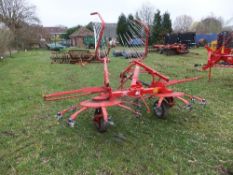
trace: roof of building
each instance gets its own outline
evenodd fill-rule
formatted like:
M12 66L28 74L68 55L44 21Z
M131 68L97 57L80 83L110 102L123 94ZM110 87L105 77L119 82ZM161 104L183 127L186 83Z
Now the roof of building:
M95 33L85 27L82 27L80 28L69 36L71 37L69 38L78 37L76 36L80 37L89 36L93 36L94 34Z
M50 34L65 34L65 33L67 29L67 27L44 27L45 30Z

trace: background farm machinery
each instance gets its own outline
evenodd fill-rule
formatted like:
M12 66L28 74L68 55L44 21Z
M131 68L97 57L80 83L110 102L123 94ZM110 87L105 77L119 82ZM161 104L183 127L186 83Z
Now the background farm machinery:
M97 14L100 20L100 22L93 22L94 37L88 37L84 38L84 44L88 46L88 48L94 48L94 50L82 49L73 49L56 51L52 51L51 53L51 57L52 63L71 64L81 63L86 62L103 62L103 58L107 56L108 55L110 51L110 47L105 40L104 36L105 24L101 16L102 15ZM96 14L92 14L90 15L94 15Z
M166 44L156 44L149 50L158 52L162 54L170 55L185 54L189 52L189 48L195 46L195 33L190 32L186 33L181 33L175 34L177 33L171 34L167 34L164 38L164 43Z
M176 100L180 100L184 104L187 109L191 109L191 102L197 101L201 104L206 104L205 100L199 97L186 94L182 92L176 92L169 88L170 86L181 83L193 81L199 79L200 77L191 78L180 80L169 80L169 78L153 69L143 63L143 59L147 56L148 50L149 27L140 21L131 21L131 26L134 33L130 33L132 37L144 37L143 41L144 45L143 50L143 54L138 54L137 59L132 60L126 68L120 73L120 83L119 88L115 90L111 87L109 79L109 74L107 62L108 58L106 57L103 58L104 77L103 86L87 87L81 89L59 92L47 95L44 96L44 100L49 101L63 100L73 98L77 98L81 96L92 96L88 99L80 102L72 106L57 113L56 117L59 119L63 117L67 112L77 110L69 118L67 122L69 126L73 127L76 119L81 113L89 109L93 109L93 121L98 131L102 132L106 131L110 122L107 110L110 107L119 107L134 113L138 117L142 115L138 109L142 106L146 107L147 112L153 111L158 118L165 118L168 110L176 104ZM150 81L148 82L142 81L140 74L147 76ZM154 104L152 106L152 111L148 104L148 99L154 100ZM130 48L134 53L138 50L142 51L141 45L140 47ZM128 36L125 33L122 38ZM93 13L97 15L99 13ZM141 31L137 33L136 31Z
M98 52L100 53L96 56L95 52L87 49L71 49L67 51L55 51L51 52L51 63L68 64L74 64L88 62L86 63L95 62L102 62L103 56L104 58L107 54L108 56L108 52Z
M158 45L157 44L152 46L154 47L152 48L157 49L155 50L161 54L172 55L182 54L185 54L189 52L188 49L187 45L183 44L180 44L176 43L174 44Z
M211 71L212 67L218 67L229 68L233 68L233 32L221 32L218 36L217 45L217 49L215 50L207 46L205 46L208 52L208 59L207 64L206 64L201 68L204 70L209 70L209 74L208 75L210 81L211 77Z

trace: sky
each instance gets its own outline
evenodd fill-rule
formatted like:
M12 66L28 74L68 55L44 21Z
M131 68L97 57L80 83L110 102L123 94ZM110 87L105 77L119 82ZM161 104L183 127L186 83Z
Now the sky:
M204 17L212 15L219 17L220 16L226 21L231 21L229 25L233 25L233 0L148 0L84 0L26 0L31 4L36 6L36 14L40 19L42 25L47 26L54 26L63 25L68 27L72 27L78 25L78 24L85 25L91 21L93 21L93 16L89 16L91 12L98 11L102 15L106 22L116 23L120 14L123 13L127 15L131 13L134 14L142 5L148 3L156 9L158 9L162 12L160 13L169 12L173 21L178 16L186 14L193 17L194 21L200 20Z

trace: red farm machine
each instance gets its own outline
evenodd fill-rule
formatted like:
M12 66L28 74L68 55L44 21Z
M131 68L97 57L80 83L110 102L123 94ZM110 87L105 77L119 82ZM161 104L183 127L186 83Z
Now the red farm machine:
M153 45L153 48L157 50L158 52L162 54L162 53L168 55L174 55L185 54L189 52L188 49L187 45L186 44L174 43L175 44L158 45L159 44Z
M52 63L69 64L74 64L88 62L86 63L95 62L101 62L105 61L102 59L108 55L110 51L110 46L106 43L109 43L104 39L105 24L102 18L99 14L97 14L100 20L100 22L93 22L94 40L94 45L95 49L94 50L84 49L70 49L67 51L53 51L51 57ZM93 15L95 14L90 14Z
M176 55L189 53L189 48L195 46L195 33L191 32L188 32L184 33L179 33L167 34L164 38L164 43L166 44L154 44L152 50L155 51L156 51L162 54L171 55Z
M208 75L210 81L211 77L211 71L212 67L232 68L233 68L233 32L223 32L218 35L217 46L217 48L218 49L214 50L207 46L205 46L208 52L208 62L201 68L204 70L209 70L209 74Z
M111 87L109 79L108 62L107 64L108 57L103 57L103 86L87 87L81 89L59 92L47 95L44 96L44 100L49 101L63 100L73 98L77 98L81 96L86 96L91 95L91 97L57 113L56 117L59 119L64 116L66 112L77 110L69 118L67 122L69 126L73 127L76 119L81 113L89 109L93 109L93 121L98 131L102 132L106 131L109 124L110 123L109 116L107 109L110 107L117 107L125 109L138 116L142 115L137 109L142 104L147 109L147 113L152 111L148 104L148 99L154 99L154 103L152 107L152 110L157 117L162 119L166 117L168 110L176 104L176 100L179 100L184 103L186 108L191 109L191 102L197 101L201 104L206 104L205 99L199 97L186 94L182 92L176 92L169 88L173 85L181 83L188 82L199 79L201 77L198 77L180 80L169 80L169 78L143 63L144 58L146 58L148 51L148 45L149 29L147 25L142 22L137 20L131 22L131 33L126 33L121 35L123 42L127 42L130 37L135 37L142 38L145 47L136 47L135 50L131 47L130 48L138 58L131 61L129 65L120 73L120 83L119 88L115 90ZM140 79L140 74L148 75L150 82L145 82ZM98 13L91 13L94 15L99 15L101 17ZM143 54L140 53L143 49Z

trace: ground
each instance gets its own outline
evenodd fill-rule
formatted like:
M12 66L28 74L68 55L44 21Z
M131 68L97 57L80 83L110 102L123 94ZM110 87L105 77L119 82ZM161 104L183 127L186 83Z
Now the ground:
M33 51L15 54L14 57L0 62L0 167L0 174L125 174L222 174L226 175L233 172L233 107L232 103L233 97L232 89L233 85L232 69L214 69L212 81L208 82L207 73L198 71L193 65L206 63L207 55L205 49L193 49L188 55L178 56L166 56L153 53L144 61L153 68L167 75L172 79L191 77L201 75L206 77L197 81L175 86L174 89L207 98L209 104L205 107L194 105L192 112L175 107L170 110L166 120L160 120L155 118L152 113L143 112L143 117L137 119L130 112L117 108L110 108L109 112L115 123L114 127L109 128L108 132L101 134L97 132L92 122L93 111L89 111L80 115L74 128L67 127L65 120L68 116L59 123L54 117L57 111L74 104L78 100L70 100L59 102L44 102L42 96L44 94L90 86L102 85L102 64L89 64L82 67L78 65L72 65L50 64L49 51ZM128 64L128 60L117 58L112 58L109 67L111 84L113 88L117 87L121 70Z

